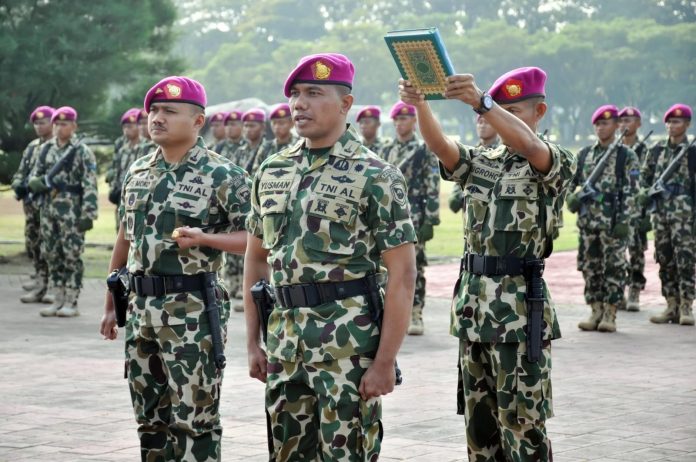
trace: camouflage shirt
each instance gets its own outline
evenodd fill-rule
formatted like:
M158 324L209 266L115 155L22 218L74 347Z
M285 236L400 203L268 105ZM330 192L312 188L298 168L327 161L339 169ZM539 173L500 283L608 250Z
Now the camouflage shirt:
M450 200L459 202L462 206L462 211L465 210L464 197L463 189L458 185L453 188L451 192ZM497 137L495 142L489 145L484 145L479 142L475 147L482 150L488 149L489 150L496 149L500 143ZM465 222L466 214L462 214Z
M98 214L98 202L96 168L96 159L91 149L74 137L62 147L58 147L56 137L48 141L50 147L45 156L41 156L37 159L33 175L41 177L45 176L57 162L75 146L77 150L71 165L67 165L54 176L51 181L59 189L63 187L81 187L81 193L77 194L67 191L54 191L44 195L43 206L49 208L51 214L55 216L66 215L71 212L76 218L88 218L96 221Z
M237 153L246 145L246 141L241 137L238 141L234 141L227 139L217 145L213 150L225 158L234 162L237 157Z
M254 147L251 146L247 140L245 144L238 149L234 158L231 159L233 163L245 169L250 175L254 175L254 170L255 160L264 145L264 141L262 140Z
M490 150L460 145L460 160L451 173L440 166L443 179L459 182L464 190L467 217L464 232L465 252L481 255L542 258L549 249L558 216L558 201L563 201L566 190L574 174L575 160L571 153L555 144L548 143L552 158L552 168L547 174L538 173L522 155L512 153L504 146ZM526 340L527 308L525 302L526 283L523 276L485 276L464 272L452 306L451 333L461 339L477 342L522 342ZM560 330L548 289L544 283L544 290L547 300L544 304L543 339L560 338Z
M653 218L665 222L694 222L694 198L695 179L693 171L696 167L696 147L692 146L687 154L683 156L677 169L666 182L666 187L671 193L670 199L664 199L658 195L658 199L652 212ZM654 184L683 147L689 143L686 136L684 142L674 147L666 140L656 143L650 150L647 156L641 172L641 185L645 188L650 188ZM689 172L689 160L691 156L692 172Z
M376 154L380 155L384 147L392 142L390 139L386 138L376 137L373 143L369 144L363 144L366 148Z
M36 165L37 160L44 144L39 137L31 141L27 146L24 151L17 170L12 178L13 182L17 180L25 183L32 175L32 173Z
M576 223L579 228L590 230L611 230L616 223L630 223L638 218L637 208L635 202L635 197L638 191L640 168L636 154L629 148L621 146L610 158L601 174L593 186L600 194L598 200L587 200L584 205L587 209L585 213L579 215ZM581 187L607 152L607 147L603 147L597 142L580 152L578 157L584 154L585 158L578 170L574 179L573 184ZM624 178L616 179L616 160L621 150L625 150Z
M227 227L216 228L216 232L230 232L243 230L245 217L249 210L250 179L243 170L231 164L224 158L206 149L200 137L199 142L193 146L179 163L171 165L166 163L160 149L138 159L131 167L124 181L120 210L126 239L130 242L127 267L131 273L163 275L185 275L219 271L223 263L223 251L208 247L194 247L181 250L171 236L174 228L187 225L194 227L228 223ZM189 294L174 293L159 297L136 297L135 310L141 325L164 326L198 322L203 313L203 304L197 291Z
M252 172L257 171L263 161L272 155L279 152L287 147L292 146L299 140L296 136L292 135L287 143L279 143L277 139L269 140L263 142L254 160L254 163L252 168Z
M436 157L430 153L424 143L414 137L403 143L396 139L382 148L382 158L398 167L407 181L407 188L413 223L416 231L424 224L436 225L440 223L439 214L439 186L440 180L438 172L438 165Z
M141 139L140 145L139 148L140 151L137 157L142 157L149 154L155 150L157 149L157 145L150 139L144 138L146 139Z
M130 166L137 158L141 156L142 149L142 145L140 142L133 146L128 141L124 139L122 143L118 144L113 156L111 170L113 171L113 175L111 184L120 187Z
M382 160L362 146L354 129L350 127L330 150L312 159L302 142L267 159L255 175L252 190L252 210L247 220L247 230L262 240L264 248L269 250L268 261L272 271L272 281L276 286L301 283L345 281L359 279L372 272L380 272L380 253L403 244L415 241L415 232L410 217L403 176L396 168ZM283 309L276 307L269 321L268 351L270 355L294 362L298 354L307 362L323 361L376 351L379 341L379 330L370 318L370 310L365 296L357 296L309 308Z

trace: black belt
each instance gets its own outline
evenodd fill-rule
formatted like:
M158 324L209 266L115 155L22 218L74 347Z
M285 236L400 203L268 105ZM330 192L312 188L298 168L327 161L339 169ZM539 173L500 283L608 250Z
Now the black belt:
M205 275L209 273L194 274L196 275L146 276L129 274L130 287L139 297L148 296L161 297L169 293L179 293L205 290Z
M488 276L508 275L510 276L525 275L526 270L534 265L541 265L541 271L543 274L544 263L544 259L532 258L523 258L507 256L490 256L467 253L462 260L462 269L474 274Z
M342 282L312 283L296 284L275 287L276 300L282 307L287 309L301 307L313 307L326 303L351 297L361 295L369 295L369 288L367 278L360 279Z
M59 192L65 192L73 194L82 194L83 190L82 186L80 185L72 185L58 184L54 184L52 188L56 190Z

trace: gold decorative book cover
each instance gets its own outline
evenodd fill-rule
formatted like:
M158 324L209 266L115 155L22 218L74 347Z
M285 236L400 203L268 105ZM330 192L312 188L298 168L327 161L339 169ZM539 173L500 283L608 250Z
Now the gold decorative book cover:
M386 34L384 38L391 53L403 78L408 80L425 94L427 100L444 99L444 93L446 85L446 77L454 74L454 70L437 28L391 31Z

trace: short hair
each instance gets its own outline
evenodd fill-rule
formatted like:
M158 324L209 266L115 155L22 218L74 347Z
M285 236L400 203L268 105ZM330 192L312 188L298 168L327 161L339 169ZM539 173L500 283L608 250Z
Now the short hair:
M348 87L344 85L334 85L335 88L338 95L341 97L351 94L351 89Z

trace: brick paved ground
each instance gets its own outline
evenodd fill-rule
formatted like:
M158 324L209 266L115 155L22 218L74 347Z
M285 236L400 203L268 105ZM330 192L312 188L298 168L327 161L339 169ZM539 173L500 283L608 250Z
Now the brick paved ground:
M648 271L650 289L645 297L648 307L639 313L619 313L617 334L580 333L575 324L589 312L582 304L581 280L574 268L573 253L558 253L550 260L547 276L557 302L564 338L554 343L553 391L556 416L547 423L557 461L696 461L696 328L650 325L647 317L662 308L653 264ZM0 276L0 397L0 461L139 461L135 428L123 371L122 339L111 343L100 339L97 331L102 305L104 285L99 281L89 280L81 301L82 316L75 319L42 319L37 315L38 306L16 303L21 291L19 276ZM399 358L405 377L405 384L385 399L385 438L382 460L443 461L466 460L463 418L455 415L456 339L447 335L450 280L456 277L456 264L429 267L429 297L425 313L427 335L407 338ZM222 407L224 431L223 453L225 461L263 461L265 452L262 384L247 378L241 313L234 313L230 323Z

